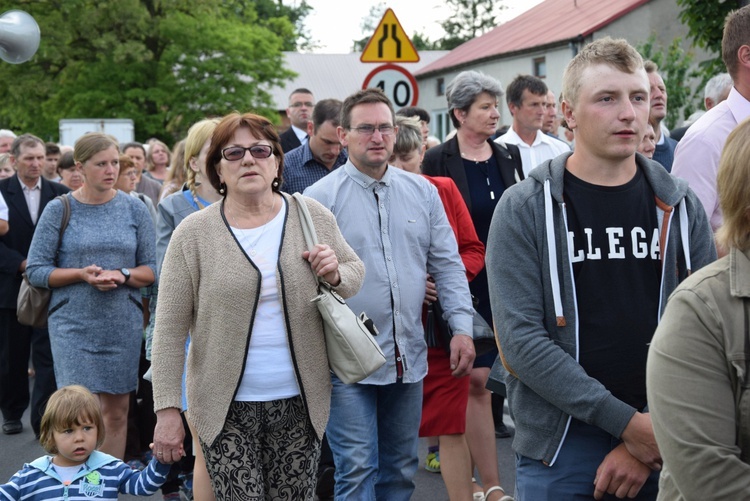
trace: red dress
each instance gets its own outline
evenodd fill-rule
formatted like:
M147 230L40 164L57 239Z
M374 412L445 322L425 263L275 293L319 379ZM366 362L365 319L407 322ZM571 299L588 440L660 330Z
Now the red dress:
M449 355L443 347L427 348L428 371L423 383L423 405L419 436L424 437L458 434L463 434L465 430L469 385L469 377L454 378L451 374ZM484 267L485 248L477 235L467 207L454 181L447 177L435 177L423 176L436 187L445 209L447 217L456 237L460 256L466 269L467 278L470 282ZM426 307L423 311L423 322L426 314Z

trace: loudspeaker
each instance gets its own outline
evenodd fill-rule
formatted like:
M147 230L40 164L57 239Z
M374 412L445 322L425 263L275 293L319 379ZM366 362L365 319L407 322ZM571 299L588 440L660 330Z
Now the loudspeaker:
M0 59L13 64L19 64L27 61L33 57L39 47L40 39L40 30L38 25L32 16L23 11L17 10L11 10L4 13L0 16Z

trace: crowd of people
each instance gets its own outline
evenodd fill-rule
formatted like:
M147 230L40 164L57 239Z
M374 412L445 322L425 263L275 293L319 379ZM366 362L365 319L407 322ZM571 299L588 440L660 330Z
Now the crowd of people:
M363 89L343 99L316 100L310 89L295 89L288 102L289 129L281 135L268 117L237 112L196 122L171 151L162 141L121 144L101 133L84 134L70 151L31 135L0 131L0 327L0 402L4 435L23 431L22 414L31 405L31 428L49 455L30 463L0 488L0 499L56 499L69 494L115 498L118 492L198 500L265 499L409 500L414 493L420 436L429 442L424 468L441 474L451 501L530 501L560 499L742 499L750 496L750 320L750 38L750 6L727 16L722 52L728 72L707 84L704 113L674 140L663 124L669 102L662 74L624 40L599 39L584 47L565 68L560 98L540 79L520 74L505 89L491 76L472 70L460 72L445 89L454 134L443 143L429 148L429 114L418 108L396 109L380 89ZM361 382L346 385L329 368L322 318L314 302L320 278L373 322L387 363ZM15 304L23 274L34 287L51 290L46 329L19 324ZM513 435L515 486L503 489L495 439ZM297 204L310 212L320 244L308 249ZM512 122L502 129L498 104L505 97ZM514 434L502 419L505 398L513 420ZM557 136L560 124L573 135L571 143ZM483 343L483 332L493 328L495 342Z

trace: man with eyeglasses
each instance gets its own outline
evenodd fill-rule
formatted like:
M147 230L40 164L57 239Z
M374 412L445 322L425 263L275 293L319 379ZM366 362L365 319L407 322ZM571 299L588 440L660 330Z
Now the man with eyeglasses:
M305 88L298 88L291 93L289 99L289 105L286 111L287 117L290 119L291 125L284 133L280 134L280 141L283 152L286 153L304 144L307 144L308 138L307 127L315 104L313 95L311 91Z
M326 433L335 459L335 499L407 501L415 491L413 479L418 467L418 431L421 417L422 381L427 372L426 347L421 317L428 273L434 278L446 318L452 329L450 364L454 377L469 375L475 355L472 339L473 311L467 280L454 235L435 187L424 178L388 165L397 132L392 104L380 89L364 89L344 100L338 135L342 145L348 148L349 160L344 165L305 190L305 195L315 198L332 211L345 238L365 264L367 272L362 289L347 302L355 312L365 311L379 330L377 340L386 356L387 364L361 383L345 385L333 374L332 381L331 415Z

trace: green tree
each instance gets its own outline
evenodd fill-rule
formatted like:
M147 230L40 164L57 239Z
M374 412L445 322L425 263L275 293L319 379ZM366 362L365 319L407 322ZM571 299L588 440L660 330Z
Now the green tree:
M688 83L690 79L696 77L697 73L691 69L694 58L693 54L682 49L680 37L676 38L665 48L656 46L656 36L652 34L646 42L638 46L638 50L644 59L653 61L659 68L659 72L665 83L668 98L667 115L665 123L670 129L681 123L682 119L688 117L696 108L697 96L692 91Z
M420 32L416 32L412 37L411 40L414 46L417 51L432 50L440 50L439 42L434 42L429 39L427 35Z
M746 4L746 1L729 0L717 1L691 0L677 0L677 5L681 7L680 21L688 27L689 31L688 37L699 47L703 48L715 56L699 64L704 83L713 76L726 70L721 57L721 43L725 18L730 12Z
M445 37L437 42L440 49L450 50L466 42L483 34L497 26L496 18L502 9L506 8L501 1L493 0L446 0L447 5L453 10L452 16L440 23L446 33Z
M293 24L282 17L261 21L251 2L224 3L220 0L36 0L16 1L0 0L0 9L20 8L35 16L42 33L40 49L31 61L20 65L0 64L0 91L5 99L0 111L0 124L20 132L33 132L47 139L57 139L59 118L130 118L134 119L137 138L159 137L170 142L183 135L192 123L206 116L222 115L233 110L252 110L275 119L269 89L286 81L293 74L283 68L284 35L295 34ZM241 3L243 7L241 15L231 9Z
M239 17L247 22L257 23L261 26L268 28L282 38L283 43L282 50L291 52L303 50L308 50L316 48L305 25L305 18L310 12L312 8L305 0L295 1L293 5L284 4L282 0L225 0L224 7L230 15Z

